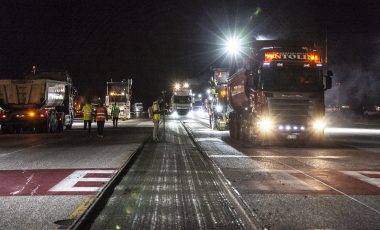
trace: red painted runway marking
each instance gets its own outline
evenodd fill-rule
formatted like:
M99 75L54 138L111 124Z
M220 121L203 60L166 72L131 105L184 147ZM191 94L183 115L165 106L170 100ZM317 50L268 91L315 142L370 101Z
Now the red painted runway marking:
M55 195L94 195L111 179L116 170L114 169L45 169L41 170L6 170L0 171L0 196L32 196Z

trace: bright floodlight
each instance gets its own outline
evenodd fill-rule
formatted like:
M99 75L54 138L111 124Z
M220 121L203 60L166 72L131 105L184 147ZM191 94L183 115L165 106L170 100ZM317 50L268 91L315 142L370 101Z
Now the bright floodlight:
M226 50L228 54L232 55L236 55L240 53L241 49L241 43L239 39L235 38L230 38L232 39L227 40L225 46L226 44Z
M202 94L198 94L198 98L202 98Z
M187 83L184 83L183 87L185 88L189 88L189 83L185 82Z

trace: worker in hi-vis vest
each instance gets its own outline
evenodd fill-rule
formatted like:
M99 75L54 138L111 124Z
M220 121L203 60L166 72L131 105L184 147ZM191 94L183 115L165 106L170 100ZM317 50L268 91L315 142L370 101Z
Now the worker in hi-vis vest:
M98 137L103 137L103 131L106 119L107 121L108 119L107 111L106 107L104 107L102 102L100 102L98 106L96 108L96 114L95 114L97 125Z
M84 125L83 129L86 130L88 125L88 132L90 135L91 131L91 128L92 118L93 120L92 115L93 109L91 104L90 103L86 103L82 109L83 115Z
M160 109L159 104L157 99L156 101L154 101L152 106L153 118L154 129L153 130L153 141L159 142L158 136L158 132L160 117Z

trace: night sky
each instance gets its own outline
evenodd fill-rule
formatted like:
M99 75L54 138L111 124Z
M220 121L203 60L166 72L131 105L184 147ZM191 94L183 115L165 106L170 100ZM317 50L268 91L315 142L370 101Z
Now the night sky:
M164 89L169 89L175 81L189 80L195 89L207 88L206 82L210 75L210 67L225 65L226 57L221 50L223 40L235 31L246 38L247 44L259 36L275 39L292 39L314 41L323 53L327 31L329 67L335 74L335 81L344 83L346 93L364 91L354 97L358 104L365 100L378 101L380 62L380 7L377 1L338 1L334 0L318 1L275 1L271 0L253 1L244 0L238 1L171 1L165 0L157 1L139 0L118 1L40 0L30 1L12 0L2 2L0 9L0 77L5 78L20 78L30 71L32 64L37 65L40 71L58 71L67 70L72 76L80 94L88 96L97 95L102 97L105 92L105 82L110 80L117 81L129 78L133 79L133 100L149 103ZM358 82L365 85L358 90Z

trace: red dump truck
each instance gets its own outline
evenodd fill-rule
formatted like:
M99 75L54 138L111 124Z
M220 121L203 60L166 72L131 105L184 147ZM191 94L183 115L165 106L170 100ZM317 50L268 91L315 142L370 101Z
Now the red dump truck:
M323 76L323 67L321 57L312 44L300 42L274 41L258 41L253 44L250 55L236 72L228 80L228 101L233 110L229 115L230 134L232 138L261 143L284 140L304 140L309 141L320 140L323 135L325 122L324 117L325 108L324 101L324 90L331 88L331 80L332 72L328 71L327 76Z
M26 76L24 80L20 80L0 79L0 122L2 133L8 133L19 132L22 130L29 130L39 132L50 132L63 131L63 128L70 129L73 123L74 111L73 98L76 90L72 85L71 77L66 72L42 72Z

